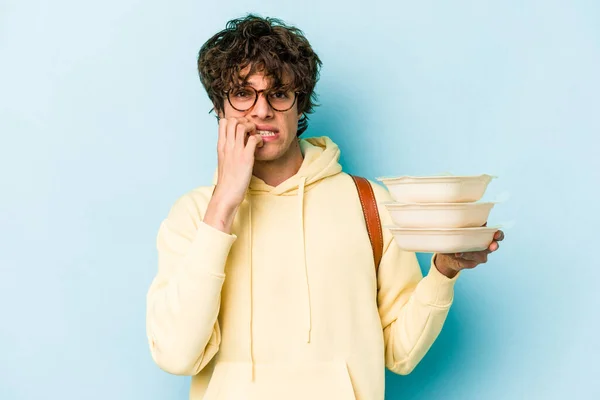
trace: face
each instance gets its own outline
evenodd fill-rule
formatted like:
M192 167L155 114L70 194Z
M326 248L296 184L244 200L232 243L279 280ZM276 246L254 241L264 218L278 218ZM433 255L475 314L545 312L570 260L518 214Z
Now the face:
M297 136L298 120L302 117L298 113L297 100L291 109L282 112L274 110L267 101L266 97L267 93L264 92L259 95L255 105L247 111L242 112L233 108L226 98L224 102L224 118L239 117L244 117L256 125L258 131L262 133L263 139L263 146L256 149L255 160L259 162L264 161L266 162L286 159L295 157L300 151L297 141ZM270 82L262 73L258 72L247 79L247 83L257 91L270 88Z

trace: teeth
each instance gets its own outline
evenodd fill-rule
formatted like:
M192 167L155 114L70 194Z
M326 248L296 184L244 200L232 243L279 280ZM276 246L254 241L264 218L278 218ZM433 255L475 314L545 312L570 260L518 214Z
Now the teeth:
M275 133L271 131L265 131L259 130L256 132L262 136L275 136Z

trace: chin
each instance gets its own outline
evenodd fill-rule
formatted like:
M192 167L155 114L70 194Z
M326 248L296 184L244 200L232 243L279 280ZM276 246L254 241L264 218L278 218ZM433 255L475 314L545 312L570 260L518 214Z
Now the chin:
M258 154L256 155L255 156L255 161L261 162L265 162L274 161L280 158L281 157L277 154Z
M284 153L278 146L269 146L268 144L262 148L258 148L255 154L255 161L273 161L278 159L282 157Z

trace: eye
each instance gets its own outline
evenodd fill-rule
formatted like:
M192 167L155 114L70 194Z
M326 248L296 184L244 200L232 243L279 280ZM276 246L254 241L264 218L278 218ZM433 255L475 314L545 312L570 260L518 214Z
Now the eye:
M288 97L288 93L284 91L276 91L271 94L271 98L272 97L275 99L285 99Z
M233 97L240 99L244 99L253 97L253 94L251 90L242 88L238 88L240 89L236 89L232 90L232 93Z

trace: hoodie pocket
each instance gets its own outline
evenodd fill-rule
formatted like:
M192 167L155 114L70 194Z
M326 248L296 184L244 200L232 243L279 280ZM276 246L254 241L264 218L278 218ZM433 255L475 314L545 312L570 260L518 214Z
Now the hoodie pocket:
M348 369L344 362L281 363L255 364L255 376L253 382L251 379L252 367L250 363L219 362L215 367L212 377L205 393L204 400L266 400L275 399L298 400L356 400Z

